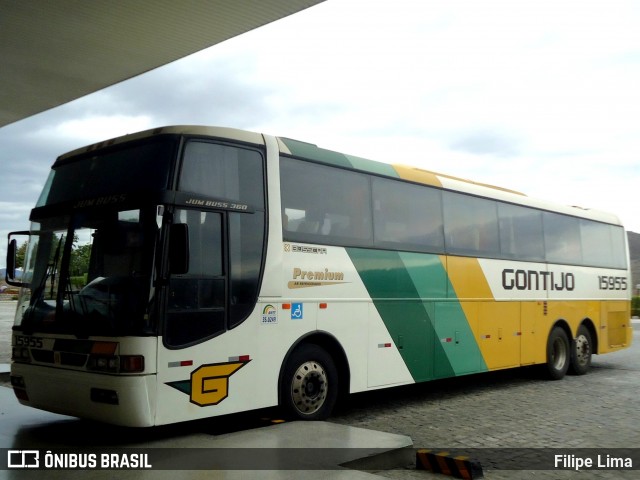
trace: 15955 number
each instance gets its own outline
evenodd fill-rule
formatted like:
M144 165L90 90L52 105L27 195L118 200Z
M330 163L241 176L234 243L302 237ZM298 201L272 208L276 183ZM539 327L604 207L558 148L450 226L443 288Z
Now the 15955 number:
M26 336L15 336L15 346L31 347L36 348L43 348L43 340L42 338Z
M618 276L605 276L598 276L599 282L599 290L627 290L627 278Z

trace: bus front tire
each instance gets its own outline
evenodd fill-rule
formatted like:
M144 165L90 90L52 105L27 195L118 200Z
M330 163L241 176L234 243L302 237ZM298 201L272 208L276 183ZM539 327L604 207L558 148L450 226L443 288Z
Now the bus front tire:
M338 391L338 374L332 358L325 350L314 344L307 344L296 349L292 354L285 367L281 388L281 402L286 414L296 419L307 420L323 420L329 417L336 403Z
M578 330L572 346L571 354L570 373L577 375L584 375L589 371L591 363L592 351L592 338L588 329L583 325L581 325Z
M559 380L563 378L567 372L571 361L571 350L569 340L565 331L560 327L556 325L550 333L547 344L547 361L545 366L547 377L553 380Z

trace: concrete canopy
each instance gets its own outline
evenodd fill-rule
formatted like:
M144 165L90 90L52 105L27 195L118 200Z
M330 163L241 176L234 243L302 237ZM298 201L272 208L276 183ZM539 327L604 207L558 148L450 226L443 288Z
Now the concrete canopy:
M131 0L125 1L51 0L0 0L0 127L12 123L130 78L319 3L324 0Z

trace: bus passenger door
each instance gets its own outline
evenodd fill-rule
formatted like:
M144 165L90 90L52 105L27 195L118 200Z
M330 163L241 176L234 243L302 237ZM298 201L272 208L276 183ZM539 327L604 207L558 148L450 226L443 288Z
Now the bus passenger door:
M227 267L224 261L224 249L225 213L184 209L174 212L173 225L186 225L187 238L170 238L170 262L179 263L180 254L188 252L188 264L185 271L176 272L174 264L166 289L165 318L162 342L158 351L158 389L156 423L160 424L197 418L204 416L203 405L220 403L227 393L215 388L205 391L205 377L198 382L198 369L204 364L214 364L218 360L207 340L223 333L226 328L226 313ZM222 377L231 375L229 368L221 369L218 376ZM186 252L176 252L175 248L186 249Z

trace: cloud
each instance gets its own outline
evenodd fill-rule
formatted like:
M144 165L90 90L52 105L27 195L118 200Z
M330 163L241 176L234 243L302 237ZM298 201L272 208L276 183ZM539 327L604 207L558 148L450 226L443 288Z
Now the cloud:
M273 92L268 85L251 82L251 59L242 62L223 57L215 58L204 61L197 55L161 68L149 75L141 76L109 88L92 96L85 109L85 115L103 115L137 117L145 117L155 126L174 124L217 124L228 126L245 125L252 117L263 118L268 116L271 108L268 103L268 98Z
M500 157L515 157L520 151L517 140L501 133L495 130L489 130L483 131L470 132L462 135L451 143L450 146L453 150L459 150L480 155L491 154Z

